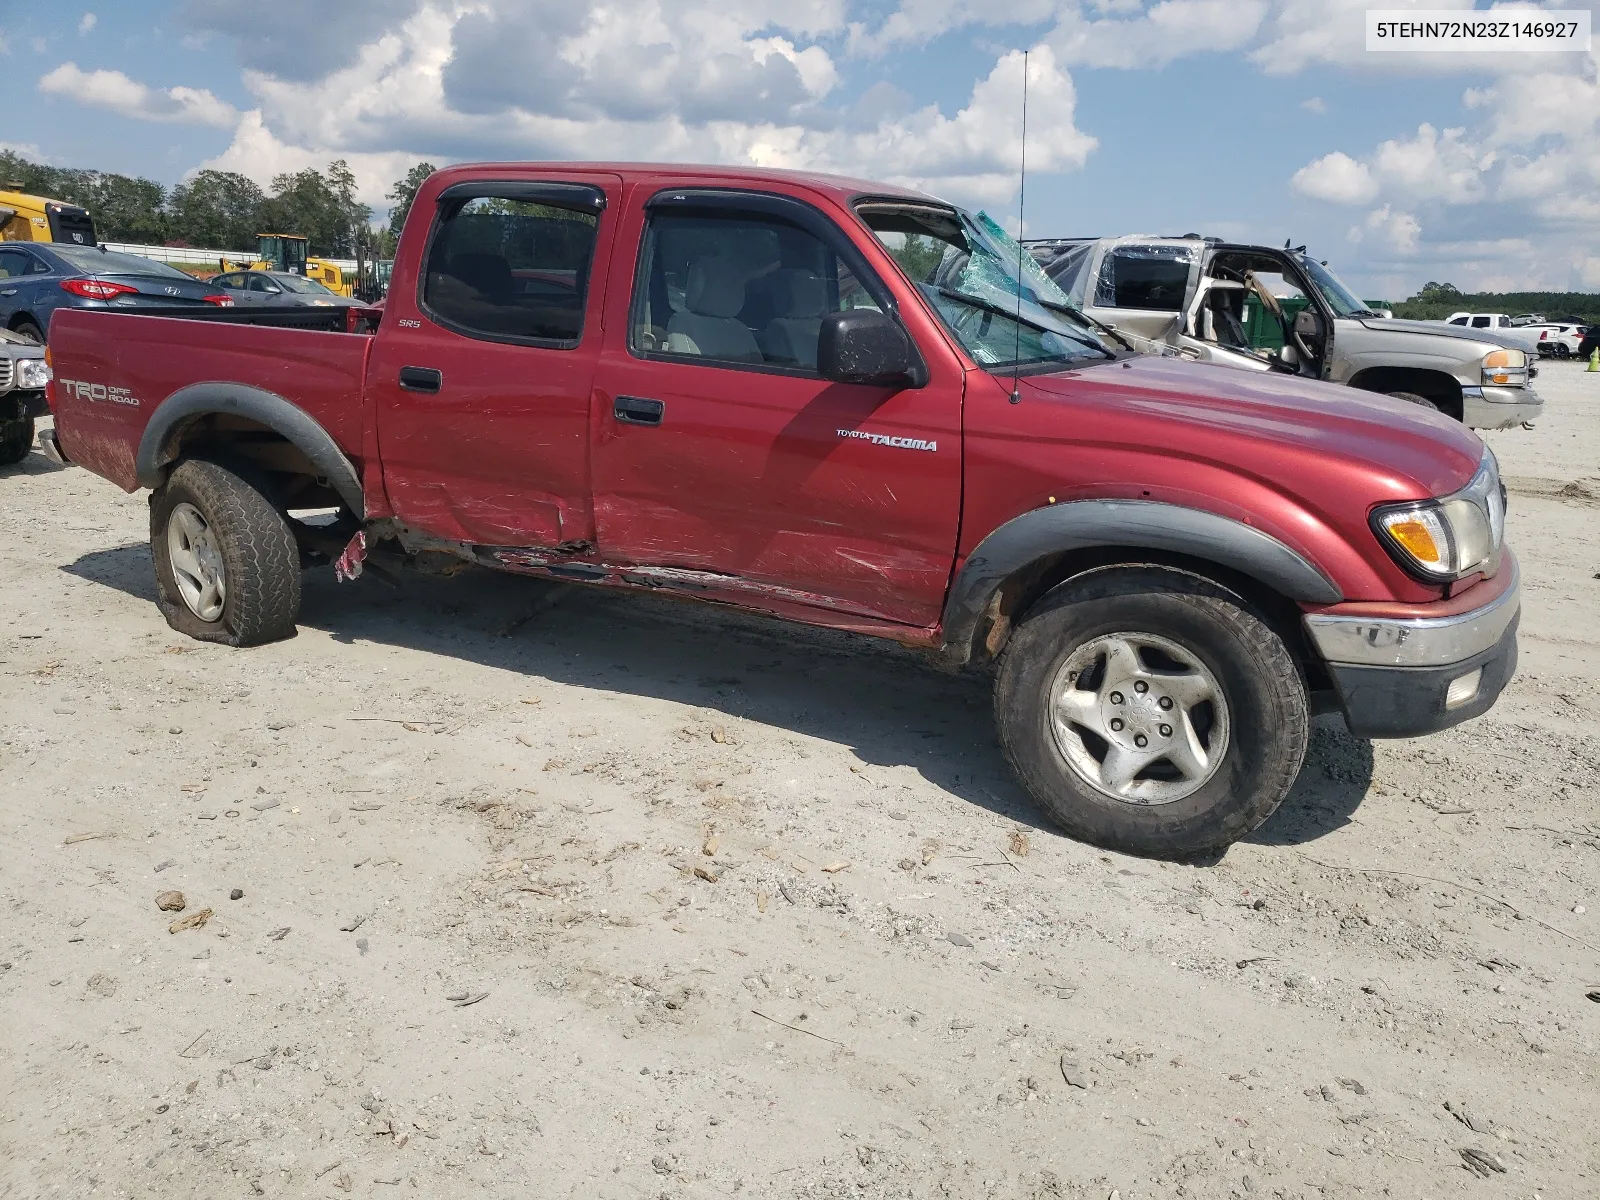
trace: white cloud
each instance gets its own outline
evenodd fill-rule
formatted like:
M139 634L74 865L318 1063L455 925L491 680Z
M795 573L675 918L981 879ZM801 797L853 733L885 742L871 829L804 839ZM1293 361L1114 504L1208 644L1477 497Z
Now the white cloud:
M1291 187L1296 191L1311 198L1338 204L1354 205L1368 203L1377 195L1378 186L1369 168L1342 152L1333 152L1299 169L1290 180Z
M1163 0L1129 18L1092 19L1074 7L1063 8L1049 40L1064 64L1143 69L1162 66L1190 54L1236 50L1250 44L1269 9L1266 0Z
M224 127L232 126L239 117L236 110L206 90L180 86L167 89L156 89L136 81L119 71L101 70L85 72L74 63L67 61L41 78L38 85L39 91L143 120L200 124Z
M1472 203L1485 196L1483 174L1493 166L1496 156L1493 152L1483 153L1465 139L1465 129L1455 128L1438 131L1430 124L1422 123L1413 139L1384 141L1373 155L1372 166L1387 191L1411 199L1437 199L1452 204Z
M1317 115L1323 115L1327 113L1328 107L1326 103L1320 97L1314 96L1301 102L1300 107Z
M98 24L98 18L96 14L92 12L85 12L78 24L77 30L80 35L86 35L92 31Z
M251 70L243 76L258 105L239 120L231 147L207 165L240 171L264 182L283 170L347 158L366 199L381 207L384 191L412 162L514 157L713 161L840 171L920 185L958 198L997 204L1015 194L1022 53L1002 53L954 115L934 104L917 109L893 89L878 89L854 102L837 98L840 73L820 34L846 30L839 0L787 14L778 0L622 0L611 7L587 9L551 0L482 0L468 9L428 4L355 50L348 65L309 83ZM1060 171L1080 166L1097 142L1075 126L1076 88L1047 45L1030 56L1029 169Z
M1349 241L1355 244L1367 242L1387 252L1409 257L1416 252L1421 234L1421 224L1412 213L1393 211L1388 204L1370 212L1362 224L1351 227L1347 235Z

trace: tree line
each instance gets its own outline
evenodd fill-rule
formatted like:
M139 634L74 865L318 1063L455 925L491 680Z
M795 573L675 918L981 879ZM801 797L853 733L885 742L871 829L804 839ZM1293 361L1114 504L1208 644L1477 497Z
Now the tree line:
M152 180L96 170L58 168L34 163L12 152L0 150L0 187L71 203L89 209L102 241L211 248L240 251L253 250L260 232L293 233L308 237L311 255L337 258L366 257L391 257L398 232L418 188L436 168L422 162L394 184L388 197L394 204L387 227L373 228L371 207L356 200L356 181L346 161L337 159L321 172L311 169L277 175L266 192L246 176L234 172L202 170L170 189Z
M1442 320L1457 312L1502 313L1512 316L1534 313L1556 320L1572 317L1583 323L1600 323L1600 295L1566 292L1464 293L1451 283L1430 281L1423 286L1415 296L1392 306L1396 318L1420 320Z

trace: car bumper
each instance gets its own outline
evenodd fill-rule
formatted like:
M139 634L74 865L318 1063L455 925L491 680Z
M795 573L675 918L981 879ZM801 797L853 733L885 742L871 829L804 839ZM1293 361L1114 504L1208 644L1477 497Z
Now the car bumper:
M1464 593L1467 597L1483 588L1488 594L1481 603L1437 616L1410 613L1387 616L1339 609L1371 610L1371 605L1341 605L1305 617L1307 636L1324 659L1348 725L1355 735L1367 737L1414 737L1448 728L1488 711L1514 673L1517 660L1517 632L1520 619L1520 579L1516 560L1508 550L1499 576Z
M1463 386L1463 424L1471 428L1491 430L1511 427L1535 420L1543 413L1544 401L1531 387Z

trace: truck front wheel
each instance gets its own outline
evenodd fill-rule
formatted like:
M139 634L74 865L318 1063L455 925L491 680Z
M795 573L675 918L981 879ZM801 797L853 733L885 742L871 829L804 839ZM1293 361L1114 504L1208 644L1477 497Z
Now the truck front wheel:
M1026 788L1063 829L1075 838L1124 853L1183 858L1223 847L1251 833L1277 809L1298 776L1310 731L1306 689L1297 665L1281 638L1238 597L1199 577L1176 571L1142 567L1099 571L1061 585L1030 612L1006 646L996 685L997 724L1004 753Z
M16 464L24 459L30 452L33 444L35 431L33 418L25 417L18 419L0 420L0 466Z
M300 600L299 551L285 519L267 497L265 483L246 467L201 459L182 461L151 498L151 541L160 610L172 629L197 639L240 648L293 636Z

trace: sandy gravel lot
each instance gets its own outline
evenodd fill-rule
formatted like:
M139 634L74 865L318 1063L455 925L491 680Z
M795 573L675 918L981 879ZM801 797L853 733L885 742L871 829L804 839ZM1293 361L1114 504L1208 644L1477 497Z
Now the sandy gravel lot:
M1493 713L1441 737L1371 746L1322 721L1297 792L1265 829L1215 863L1176 866L1109 855L1054 835L1009 780L992 737L987 680L941 674L896 647L481 573L387 586L309 577L299 637L245 653L189 642L168 631L153 606L144 499L34 454L0 483L0 1196L11 1197L925 1197L1585 1197L1600 1190L1600 902L1600 377L1556 362L1539 379L1550 405L1539 429L1491 435L1512 492L1510 530L1526 572L1521 672ZM156 908L167 889L184 893L181 913Z

